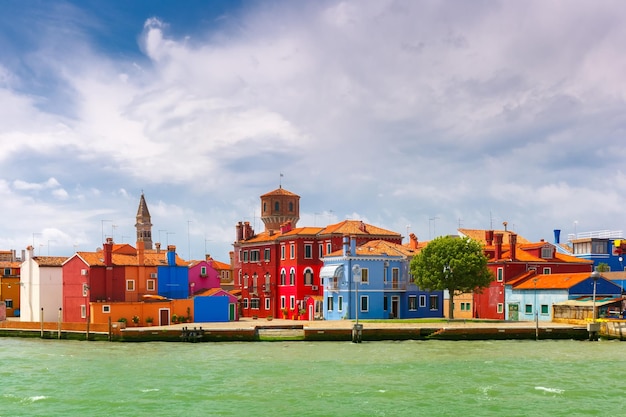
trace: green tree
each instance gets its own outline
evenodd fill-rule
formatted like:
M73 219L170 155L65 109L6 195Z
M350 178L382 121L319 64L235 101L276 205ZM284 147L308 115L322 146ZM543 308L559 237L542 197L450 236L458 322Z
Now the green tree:
M604 272L609 272L610 270L610 268L608 264L606 263L599 263L597 266L596 270L601 273Z
M469 292L488 287L494 277L492 273L487 267L487 258L484 254L482 246L478 241L467 238L461 238L450 236L443 236L433 240L413 258L410 264L411 273L414 278L416 285L425 290L449 290L449 318L453 319L454 296L463 293Z

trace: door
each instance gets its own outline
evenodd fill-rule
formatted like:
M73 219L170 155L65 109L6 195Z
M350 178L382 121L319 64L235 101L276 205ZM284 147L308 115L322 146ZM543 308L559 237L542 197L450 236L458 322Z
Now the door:
M229 303L229 321L235 321L235 304L233 303Z
M170 317L169 313L170 313L169 309L160 309L159 312L159 325L163 326L171 324L170 323Z
M519 319L519 304L515 304L511 303L513 304L509 304L509 320L516 321L520 320Z
M399 318L399 297L394 295L391 299L391 311L390 318Z

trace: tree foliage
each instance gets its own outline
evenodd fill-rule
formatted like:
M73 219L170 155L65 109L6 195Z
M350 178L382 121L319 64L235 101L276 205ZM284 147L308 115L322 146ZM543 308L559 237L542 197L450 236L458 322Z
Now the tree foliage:
M416 283L421 289L430 290L448 290L450 295L449 318L453 319L453 304L455 295L469 292L489 286L494 277L492 273L487 267L487 260L480 242L467 238L461 238L450 236L442 236L433 240L418 254L412 260L410 266L411 273Z

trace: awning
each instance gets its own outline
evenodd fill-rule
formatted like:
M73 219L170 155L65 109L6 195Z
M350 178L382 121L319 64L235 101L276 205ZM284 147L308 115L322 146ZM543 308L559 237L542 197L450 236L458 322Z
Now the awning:
M320 278L339 278L343 273L343 264L329 264L331 265L326 265L321 268L320 273Z

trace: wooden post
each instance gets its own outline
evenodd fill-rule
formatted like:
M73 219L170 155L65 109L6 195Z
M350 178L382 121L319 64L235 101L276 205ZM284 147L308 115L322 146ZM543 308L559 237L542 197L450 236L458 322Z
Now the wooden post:
M110 315L108 318L108 337L109 341L112 341L112 321Z
M58 317L58 339L61 339L62 320L62 308L59 308Z
M40 337L43 338L44 336L44 311L43 306L40 311Z

